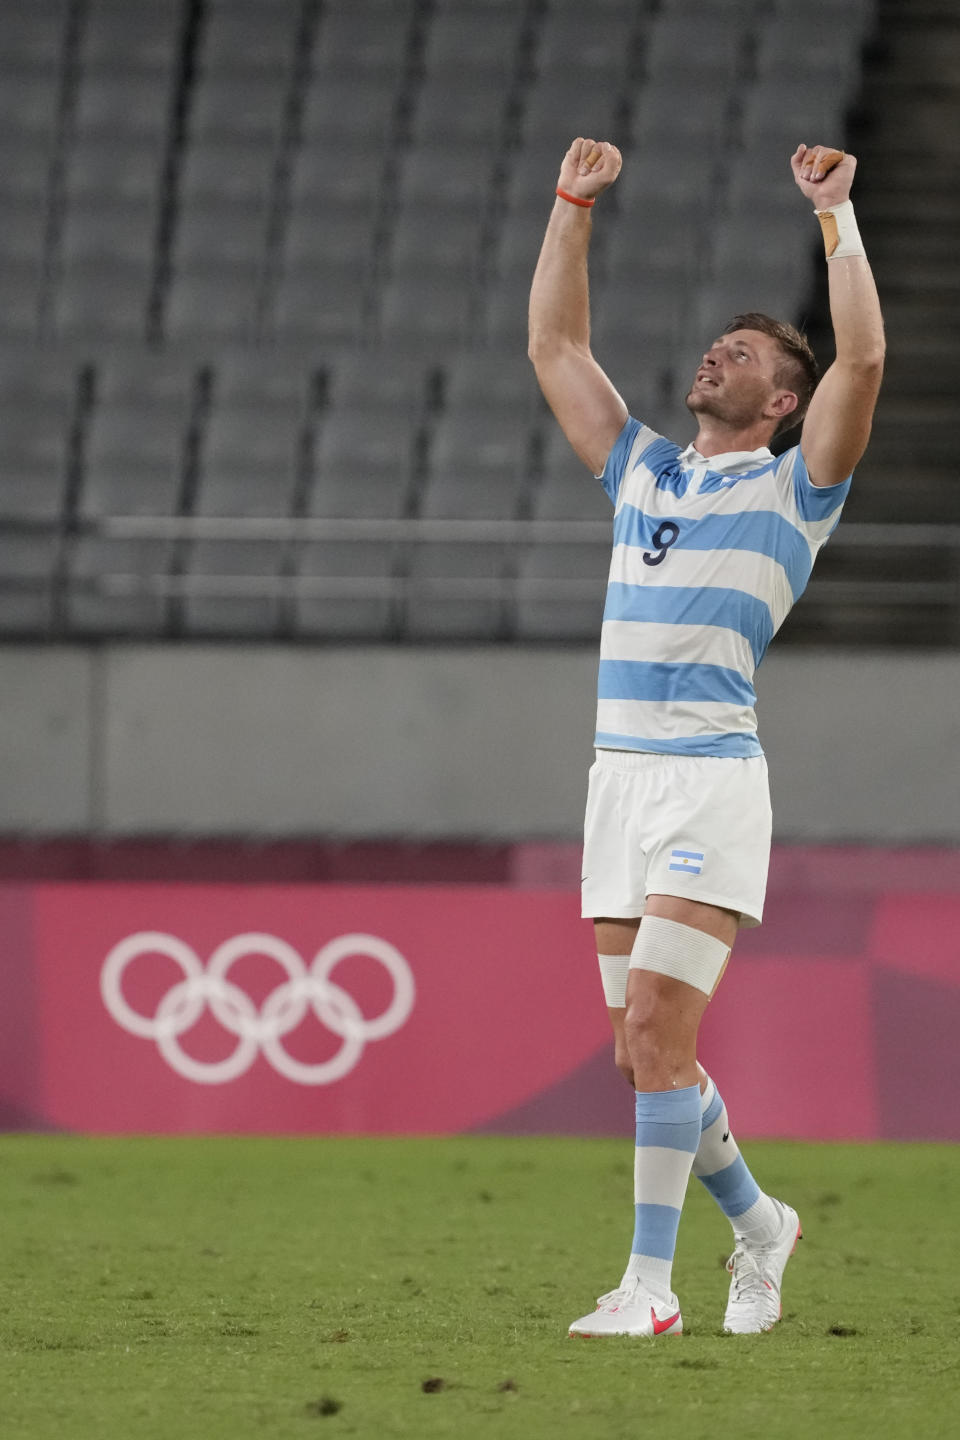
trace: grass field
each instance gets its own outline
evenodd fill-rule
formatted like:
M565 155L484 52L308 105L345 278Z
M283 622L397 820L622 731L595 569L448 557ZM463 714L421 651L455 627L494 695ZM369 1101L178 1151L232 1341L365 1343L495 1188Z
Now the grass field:
M565 1326L619 1279L632 1228L632 1146L625 1141L455 1139L429 1140L90 1139L0 1136L3 1260L0 1323L0 1434L7 1440L246 1440L250 1437L535 1437L710 1437L941 1437L959 1433L957 1199L960 1153L951 1147L751 1145L747 1153L762 1181L799 1208L806 1236L787 1272L783 1323L765 1337L722 1337L729 1228L706 1195L692 1181L674 1274L687 1332L680 1340L567 1340Z

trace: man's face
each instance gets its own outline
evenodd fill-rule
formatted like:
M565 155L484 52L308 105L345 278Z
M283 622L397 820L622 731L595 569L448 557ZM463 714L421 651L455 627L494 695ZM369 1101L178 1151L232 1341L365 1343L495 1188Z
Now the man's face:
M772 337L760 331L742 329L719 337L703 355L692 386L686 397L687 408L696 416L711 416L735 428L744 428L760 420L767 405L784 388L776 385L774 378L782 357L778 344Z

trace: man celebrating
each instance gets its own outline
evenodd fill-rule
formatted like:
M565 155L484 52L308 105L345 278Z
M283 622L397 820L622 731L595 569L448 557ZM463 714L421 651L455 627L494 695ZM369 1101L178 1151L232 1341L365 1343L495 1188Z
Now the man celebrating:
M578 137L565 156L530 296L530 355L542 390L575 452L601 481L615 506L614 545L602 630L595 765L591 768L585 828L583 914L593 919L603 987L614 1033L617 1065L636 1091L635 1231L624 1278L569 1330L587 1336L679 1334L683 1323L670 1278L678 1225L691 1167L732 1222L735 1243L724 1329L738 1334L769 1330L779 1318L782 1272L801 1232L796 1211L761 1191L737 1149L717 1087L697 1063L698 1025L723 972L739 926L761 923L771 830L766 764L757 738L752 677L768 643L805 587L816 555L837 523L854 468L866 448L883 367L884 337L877 294L849 199L856 160L826 146L799 146L790 161L798 188L814 204L825 242L836 359L818 383L815 360L804 338L791 326L754 312L738 316L704 353L686 401L699 429L685 450L634 418L590 351L587 264L593 204L618 176L622 156L613 144ZM768 446L775 434L803 421L799 445L774 458Z

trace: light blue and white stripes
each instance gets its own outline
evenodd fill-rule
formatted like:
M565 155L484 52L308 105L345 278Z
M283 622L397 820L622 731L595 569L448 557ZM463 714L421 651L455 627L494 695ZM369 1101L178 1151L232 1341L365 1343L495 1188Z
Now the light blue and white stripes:
M746 1164L730 1131L727 1113L723 1100L713 1083L709 1081L709 1088L703 1097L708 1103L702 1115L702 1133L698 1154L693 1163L693 1170L728 1218L732 1221L752 1208L761 1197L761 1192Z
M600 479L615 505L613 548L601 638L596 745L603 747L682 754L741 756L762 754L757 738L753 675L771 639L806 586L816 554L837 523L850 483L819 489L810 483L799 447L775 458L768 449L703 458L691 446L684 450L630 418L616 442Z
M696 875L701 874L704 857L704 852L673 849L670 856L669 870Z
M636 1094L635 1227L631 1259L635 1269L655 1285L669 1291L669 1281L681 1211L694 1155L698 1147L701 1127L701 1101L699 1085L671 1091Z

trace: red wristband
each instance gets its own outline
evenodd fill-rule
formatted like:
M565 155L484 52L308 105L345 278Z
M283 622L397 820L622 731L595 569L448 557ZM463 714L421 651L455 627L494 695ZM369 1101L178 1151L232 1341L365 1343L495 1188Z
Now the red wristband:
M575 196L565 191L558 186L555 193L561 198L570 203L583 208L589 208L595 206L595 198L588 199Z

